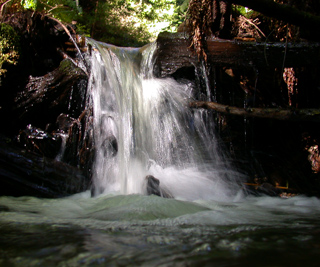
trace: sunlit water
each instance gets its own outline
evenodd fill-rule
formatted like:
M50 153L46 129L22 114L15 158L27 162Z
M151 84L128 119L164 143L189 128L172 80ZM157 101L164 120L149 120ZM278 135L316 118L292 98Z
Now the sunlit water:
M123 49L91 41L92 51L88 106L93 105L96 158L94 165L94 197L88 192L61 199L41 199L30 197L0 197L0 266L302 266L318 266L320 255L320 199L297 196L288 199L246 196L241 187L241 176L232 167L219 144L208 114L200 110L192 111L187 105L194 94L191 82L179 83L171 79L157 79L152 76L152 70L154 45L138 49ZM160 185L175 197L170 199L146 195L145 175L152 175L160 180Z

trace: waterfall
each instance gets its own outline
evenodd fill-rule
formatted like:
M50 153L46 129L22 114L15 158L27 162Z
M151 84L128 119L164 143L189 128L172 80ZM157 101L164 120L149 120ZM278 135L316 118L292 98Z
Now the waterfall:
M156 42L141 48L122 48L88 39L88 43L91 47L90 64L91 68L89 86L94 118L94 140L96 151L93 169L93 183L95 194L117 192L121 194L146 194L146 175L152 175L159 179L161 188L169 191L172 196L188 200L201 199L216 199L223 200L234 196L239 188L237 183L239 175L231 168L229 162L221 150L218 139L214 134L214 125L205 123L208 116L207 112L203 110L193 110L188 107L188 103L193 97L194 89L190 81L179 83L171 78L157 78L153 76L154 53L156 49Z

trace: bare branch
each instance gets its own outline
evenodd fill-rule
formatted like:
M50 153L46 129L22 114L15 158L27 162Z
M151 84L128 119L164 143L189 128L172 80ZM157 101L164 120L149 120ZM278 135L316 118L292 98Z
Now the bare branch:
M312 121L320 121L320 109L291 109L269 108L240 108L232 106L225 105L214 102L196 101L198 102L191 102L189 107L196 108L202 108L215 110L215 111L227 114L234 115L249 117L254 117L267 118L281 120L289 120Z
M9 3L9 2L13 0L7 0L7 1L2 4L1 3L0 12L0 19L2 19L2 18L3 14L2 16L3 10L5 5Z
M53 7L51 7L51 9L46 12L49 14L50 14L52 10L53 12L53 10L58 8L62 8L65 6L62 4L58 5L57 5Z

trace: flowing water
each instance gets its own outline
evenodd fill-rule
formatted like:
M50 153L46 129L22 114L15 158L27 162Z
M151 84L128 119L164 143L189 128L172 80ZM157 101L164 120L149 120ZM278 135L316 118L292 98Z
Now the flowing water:
M219 145L217 138L212 134L214 130L204 123L205 111L193 111L188 107L188 103L192 98L194 89L190 82L178 83L171 78L159 79L153 77L153 55L156 48L155 43L139 49L125 49L89 40L92 47L91 63L92 73L89 87L91 91L94 114L94 123L95 141L97 149L94 170L94 183L95 193L119 192L123 194L145 193L147 175L152 175L160 180L160 186L168 191L176 198L181 198L191 200L202 198L224 200L234 198L240 178L231 168Z
M249 197L241 188L242 178L232 167L215 134L210 115L204 111L188 109L188 103L195 93L192 82L178 83L172 79L156 79L152 74L154 44L138 49L124 49L88 40L92 47L90 59L91 72L88 105L94 108L94 133L96 153L93 169L94 177L93 190L62 199L42 199L31 197L0 197L0 266L297 266L318 266L320 257L320 199L298 196L287 199L272 197ZM152 175L160 180L160 187L174 198L164 198L153 195L146 195L146 175Z

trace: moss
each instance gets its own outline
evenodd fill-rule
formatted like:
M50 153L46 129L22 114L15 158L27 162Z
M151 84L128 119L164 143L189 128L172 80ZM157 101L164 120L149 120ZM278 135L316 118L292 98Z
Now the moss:
M71 60L67 58L67 59L62 60L60 63L59 69L60 73L64 74L68 76L73 76L75 77L79 75L85 75L82 69L76 66Z
M1 75L3 75L7 70L3 68L3 65L8 64L13 64L13 65L17 64L19 56L19 46L20 48L19 36L11 26L3 23L4 24L0 24L0 78L1 80Z
M59 70L63 73L64 73L68 74L72 68L73 63L72 62L70 59L63 59L65 60L61 61L59 68Z

